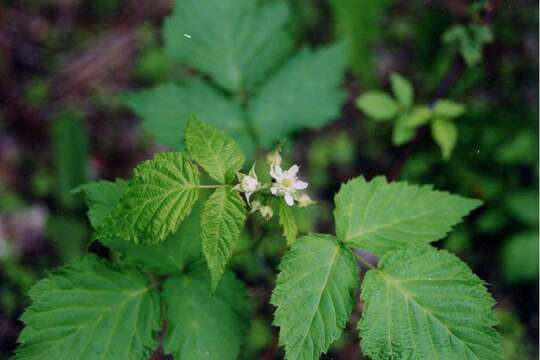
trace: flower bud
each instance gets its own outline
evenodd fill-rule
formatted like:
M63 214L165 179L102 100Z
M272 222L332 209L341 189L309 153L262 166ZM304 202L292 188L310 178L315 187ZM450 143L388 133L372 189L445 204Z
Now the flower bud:
M296 198L297 201L300 208L306 207L315 204L316 202L311 199L308 195L304 193L300 193Z
M277 149L269 153L266 158L267 163L270 167L279 166L281 165L282 157L281 159L280 150L281 150L279 146Z

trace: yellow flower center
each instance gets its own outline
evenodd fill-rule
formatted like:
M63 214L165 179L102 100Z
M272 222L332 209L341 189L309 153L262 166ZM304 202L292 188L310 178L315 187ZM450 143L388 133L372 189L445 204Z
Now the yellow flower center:
M285 180L282 180L281 184L284 188L288 188L292 187L293 184L292 180L288 179L283 179Z

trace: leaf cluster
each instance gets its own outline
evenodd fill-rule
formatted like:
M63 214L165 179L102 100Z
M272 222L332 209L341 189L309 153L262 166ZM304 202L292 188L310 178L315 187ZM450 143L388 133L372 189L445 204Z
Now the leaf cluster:
M385 92L375 90L366 92L357 98L356 103L357 107L373 120L382 122L393 121L393 130L392 141L394 145L399 146L409 142L414 138L418 127L430 124L432 137L441 149L443 159L449 159L458 139L458 130L453 120L465 114L465 106L449 99L439 99L429 105L414 105L414 91L412 83L397 73L393 73L390 78L393 97Z

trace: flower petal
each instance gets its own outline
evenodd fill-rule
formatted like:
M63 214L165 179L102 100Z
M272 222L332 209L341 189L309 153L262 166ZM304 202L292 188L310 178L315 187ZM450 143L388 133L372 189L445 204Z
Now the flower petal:
M289 177L295 177L298 172L299 168L299 166L297 165L293 165L286 171L286 175Z
M284 198L287 205L292 206L294 205L294 200L291 194L292 193L287 192L284 194Z
M278 165L274 166L272 166L270 170L270 174L274 179L278 180L283 176L283 172L280 166Z
M272 186L270 190L273 195L277 195L278 191L278 187L276 186Z
M309 183L298 180L296 180L293 185L294 189L299 190L303 190L307 188Z

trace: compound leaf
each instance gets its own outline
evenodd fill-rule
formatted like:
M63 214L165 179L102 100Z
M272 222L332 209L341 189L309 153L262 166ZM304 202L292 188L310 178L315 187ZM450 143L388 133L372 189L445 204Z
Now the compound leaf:
M312 234L297 240L281 261L277 283L272 295L271 302L277 308L274 314L274 324L280 327L279 343L285 347L286 359L290 360L301 359L319 359L320 355L328 350L330 344L340 336L348 320L354 305L354 292L358 285L358 267L352 252L347 248L339 243L335 237L328 235L318 235Z
M422 186L410 185L405 182L396 182L388 183L384 177L377 177L368 182L362 177L358 177L343 185L335 198L336 208L334 212L337 236L344 242L357 247L368 250L378 255L382 255L392 249L416 243L427 243L441 239L466 215L482 203L477 200L469 199L439 191L433 190L431 186Z
M117 207L109 216L107 220L98 229L96 235L98 239L118 237L138 243L157 243L163 241L168 235L176 230L181 222L189 213L198 196L199 176L198 169L180 153L158 153L153 160L145 161L136 167L134 174Z
M298 229L292 208L283 201L279 201L279 223L283 228L283 234L286 239L288 246L291 246L295 241L298 233Z
M215 289L219 282L227 264L233 252L236 243L240 236L241 231L246 218L246 209L244 201L238 192L227 187L217 188L205 204L201 218L201 235L203 251L212 277L212 288Z
M249 321L249 304L245 287L229 272L225 273L215 292L210 291L210 280L207 269L198 267L187 274L171 277L164 282L163 300L166 306L166 315L169 325L164 345L165 352L173 355L175 359L214 359L233 360L237 358L241 345L244 340Z
M181 84L166 84L150 89L127 93L122 98L123 102L136 114L142 119L142 127L154 136L157 142L175 149L182 149L184 139L182 135L190 114L196 114L198 118L224 131L235 139L246 153L250 153L255 148L243 120L243 115L240 106L200 80L193 79Z
M215 82L229 90L237 92L251 88L258 83L289 54L293 44L292 39L285 29L289 16L288 8L285 2L279 1L264 4L260 1L245 0L177 0L172 14L164 23L164 36L167 53L172 57L211 76Z
M500 336L493 327L497 323L492 308L495 302L486 290L482 281L459 259L446 251L439 251L428 245L419 245L389 252L382 258L377 269L368 270L362 285L361 296L364 302L364 311L358 327L364 354L375 360L398 359L449 359L453 360L466 359L503 359Z
M220 183L225 183L226 179L233 177L235 172L240 169L244 161L245 157L237 143L223 132L198 120L192 116L189 120L185 132L185 138L187 150L192 158L194 160L207 171L210 176Z
M20 345L14 358L18 360L43 359L148 359L158 345L158 334L160 326L160 311L159 296L146 276L135 270L119 270L90 254L53 273L33 286L29 293L32 303L22 316L25 326L19 338Z
M346 54L346 43L337 43L317 50L303 49L283 66L265 82L250 106L250 116L256 133L263 147L269 147L277 140L302 128L317 128L326 124L339 114L341 104L347 95L340 87L345 70Z

